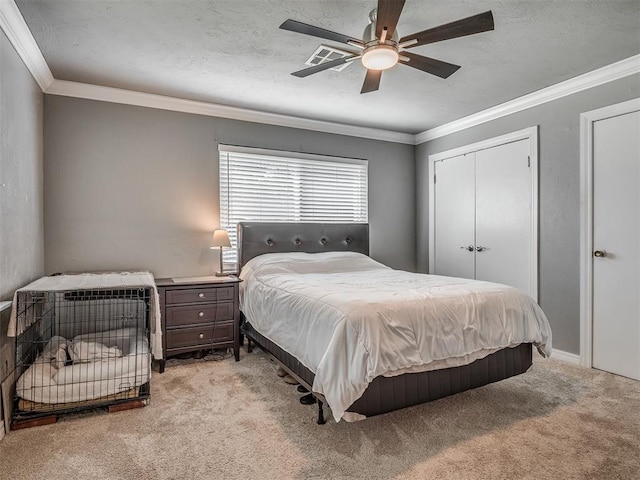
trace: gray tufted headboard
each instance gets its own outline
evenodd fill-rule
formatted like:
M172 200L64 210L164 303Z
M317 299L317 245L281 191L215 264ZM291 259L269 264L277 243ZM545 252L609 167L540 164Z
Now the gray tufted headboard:
M275 223L253 222L239 222L238 227L238 263L239 271L250 260L259 255L267 253L297 252L314 253L329 251L352 251L369 255L369 226L365 223L332 224L326 223Z

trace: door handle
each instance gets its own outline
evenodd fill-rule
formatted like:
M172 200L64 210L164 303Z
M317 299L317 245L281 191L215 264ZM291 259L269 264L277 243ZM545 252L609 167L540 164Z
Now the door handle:
M476 251L481 252L485 250L486 248L487 247L480 246L476 246Z
M593 252L593 254L595 257L602 258L607 256L607 252L604 250L597 250Z
M474 247L471 245L467 246L462 246L459 248L464 249L471 252L474 250Z

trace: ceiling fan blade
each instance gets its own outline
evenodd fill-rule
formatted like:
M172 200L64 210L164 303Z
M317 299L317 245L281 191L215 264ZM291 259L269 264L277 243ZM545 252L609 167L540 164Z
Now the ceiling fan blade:
M301 70L291 73L297 77L303 78L316 73L347 63L361 57L358 55L352 55L352 56L340 58L332 61L326 62Z
M491 10L483 13L426 30L406 36L400 39L399 43L403 43L413 40L417 40L417 42L404 48L413 48L422 45L483 32L493 30L494 26L493 16Z
M394 33L405 2L405 0L378 0L376 27L376 36L379 40L382 34L383 28L387 27L387 39L391 39Z
M289 19L280 25L279 29L287 30L338 42L348 44L355 44L364 46L362 40L351 37L334 32L318 27Z
M430 74L438 76L442 78L447 78L458 70L460 66L452 64L432 58L403 51L399 62ZM410 60L405 60L401 57L406 57Z
M365 78L362 88L361 93L367 93L378 90L381 78L382 70L374 70L368 69Z
M448 78L456 72L460 67L460 65L455 65L452 63L442 62L444 61L409 52L402 52L400 55L400 63L437 76L441 78ZM410 60L405 60L401 57L406 57Z

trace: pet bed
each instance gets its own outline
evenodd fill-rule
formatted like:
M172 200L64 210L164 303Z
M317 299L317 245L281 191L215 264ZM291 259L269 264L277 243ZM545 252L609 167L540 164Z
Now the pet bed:
M149 343L143 331L135 328L125 328L76 336L71 341L59 336L52 337L36 360L20 377L16 386L16 395L22 399L40 404L57 405L109 398L140 386L148 382L150 378L150 360Z

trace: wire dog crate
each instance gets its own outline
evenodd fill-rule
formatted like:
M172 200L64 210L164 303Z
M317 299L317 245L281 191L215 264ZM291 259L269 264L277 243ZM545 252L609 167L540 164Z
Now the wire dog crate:
M150 332L150 307L151 287L87 290L47 291L18 291L16 299L17 323L23 327L17 336L15 345L16 379L13 414L12 419L14 423L51 415L69 413L138 400L147 403L150 393L149 385L151 373Z

